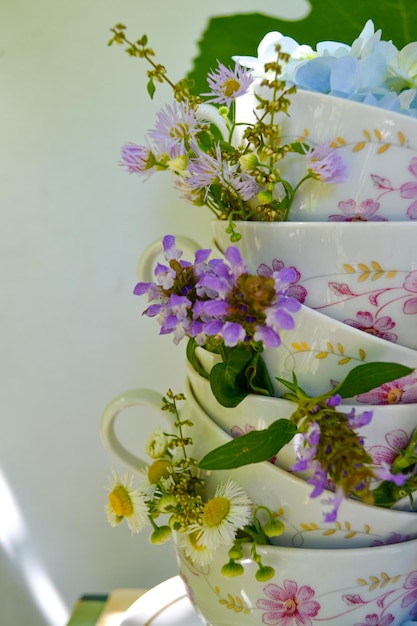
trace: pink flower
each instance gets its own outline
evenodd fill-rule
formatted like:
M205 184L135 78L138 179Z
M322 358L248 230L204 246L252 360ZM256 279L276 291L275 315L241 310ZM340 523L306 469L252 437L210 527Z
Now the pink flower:
M387 404L410 403L417 403L417 376L414 372L411 374L398 380L385 383L378 388L366 393L357 395L356 400L360 402L374 404Z
M417 180L404 183L400 188L400 194L402 198L407 199L414 199L407 209L407 214L410 219L415 220L417 219ZM417 179L417 156L411 159L408 169L411 174Z
M417 271L415 270L408 273L403 284L404 289L413 293L417 293ZM403 306L403 312L406 314L417 314L417 297L413 297L406 300Z
M301 275L299 271L292 265L291 268L295 273L295 278L290 284L288 292L288 295L297 300L303 305L308 293L306 289L301 285L297 283L301 280ZM283 260L273 259L272 264L272 268L265 264L260 264L257 270L257 274L267 277L271 277L275 271L279 271L285 267Z
M404 430L399 429L389 432L384 436L387 446L377 445L373 446L368 450L376 464L379 465L386 463L390 466L396 458L401 450L405 450L409 443L409 438L407 434Z
M376 614L370 614L365 617L365 622L358 623L353 626L388 626L393 623L395 618L392 614L387 614L381 617Z
M397 335L388 331L396 326L394 321L388 316L384 316L374 319L373 315L369 312L363 311L358 311L356 315L356 320L348 319L344 320L344 323L367 333L388 341L395 343L398 339Z
M343 214L334 214L329 216L329 221L345 221L349 222L360 221L387 221L386 219L376 214L380 207L380 203L370 199L365 200L358 206L356 201L353 198L346 201L339 201L338 206Z
M309 586L305 585L298 587L297 582L286 579L283 588L272 583L267 585L263 590L268 599L259 599L257 602L257 607L266 611L262 616L262 622L269 625L294 626L311 626L312 622L311 617L315 617L321 608L320 604L312 599L315 593L313 589Z

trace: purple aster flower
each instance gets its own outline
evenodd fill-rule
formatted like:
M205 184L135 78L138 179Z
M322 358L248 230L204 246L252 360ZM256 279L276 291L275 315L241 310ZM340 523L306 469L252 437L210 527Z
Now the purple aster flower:
M237 64L234 70L231 69L219 62L217 69L210 72L207 77L207 83L212 91L201 95L209 97L208 102L224 104L229 107L236 98L247 93L254 80L249 71Z
M314 178L327 183L340 183L345 181L347 173L345 164L338 149L332 148L329 143L324 143L319 145L315 148L311 148L307 150L306 154L308 161L308 168L311 172Z
M146 146L141 146L134 143L126 143L121 150L121 160L118 164L126 168L129 173L133 173L149 177L156 171L155 167L156 161L155 157L150 148Z
M176 157L186 153L189 144L194 141L197 134L202 129L202 123L197 117L196 112L183 102L175 102L171 105L168 105L157 114L157 120L155 128L147 133L154 143L160 153L167 153L172 157Z
M199 150L197 147L193 149L197 156L189 160L188 169L190 176L187 180L187 184L191 189L198 190L204 190L206 198L212 184L217 183L225 188L235 192L243 201L251 200L259 191L259 186L254 179L248 174L240 172L238 164L232 165L222 156L221 151L220 144L217 144L215 155L211 155Z

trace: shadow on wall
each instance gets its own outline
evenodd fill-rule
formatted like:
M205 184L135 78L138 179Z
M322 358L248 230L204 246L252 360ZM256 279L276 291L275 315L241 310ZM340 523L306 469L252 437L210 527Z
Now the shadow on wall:
M2 507L0 518L0 575L2 582L2 594L1 624L17 625L22 623L18 616L32 614L31 626L62 626L67 623L69 616L68 608L64 604L48 575L47 571L31 546L30 537L17 503L4 475L0 468L0 500Z

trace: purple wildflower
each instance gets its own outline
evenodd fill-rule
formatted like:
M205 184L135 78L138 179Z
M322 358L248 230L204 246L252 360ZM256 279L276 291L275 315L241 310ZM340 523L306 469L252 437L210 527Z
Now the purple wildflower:
M160 153L167 153L172 157L176 157L186 153L188 146L195 138L202 125L193 109L192 109L185 103L175 101L172 105L168 105L157 114L157 120L155 128L148 132L149 137L153 140Z
M322 501L322 504L329 505L331 506L331 510L324 515L324 521L329 523L337 520L338 510L341 504L344 499L344 494L342 489L338 488L332 496Z
M210 249L196 250L193 264L181 259L182 251L177 250L174 236L168 235L162 240L166 264L158 263L155 270L156 283L138 283L133 291L137 295L148 295L149 305L144 314L158 319L161 327L161 334L173 334L175 344L186 336L195 338L199 345L204 345L206 338L213 336L230 348L242 342L259 342L264 346L274 347L280 344L279 329L294 327L292 314L299 309L301 303L287 296L293 273L285 268L268 278L248 274L246 265L238 249L232 246L225 251L225 259L209 259Z
M155 168L156 160L154 155L150 148L146 146L141 146L131 142L124 145L121 150L121 160L118 164L126 168L128 172L141 175L151 176L156 170Z
M323 143L314 148L309 148L306 153L308 161L308 168L314 178L327 183L340 183L346 181L346 166L338 150L331 147L329 143Z
M247 93L254 80L249 71L237 64L234 70L231 69L219 62L217 69L210 72L207 77L207 82L212 92L201 94L204 96L209 96L208 102L223 104L229 107L236 98Z
M240 172L238 164L232 165L222 157L220 144L217 144L216 151L214 156L201 151L197 148L194 149L196 156L190 159L188 166L188 170L190 177L186 181L191 190L204 190L207 198L211 185L216 183L236 194L244 201L252 199L259 192L259 186L254 179L248 174Z
M409 574L406 579L403 586L404 588L410 590L403 598L401 604L402 608L408 607L412 604L409 614L413 616L417 615L417 570L415 570Z

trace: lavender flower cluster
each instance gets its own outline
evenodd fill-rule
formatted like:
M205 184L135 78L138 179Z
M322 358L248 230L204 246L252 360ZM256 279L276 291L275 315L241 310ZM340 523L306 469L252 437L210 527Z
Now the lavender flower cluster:
M139 295L147 294L150 304L143 314L157 318L161 327L160 334L172 334L176 345L185 337L191 337L202 347L210 336L223 342L225 346L233 347L243 342L274 348L280 344L280 329L294 329L294 320L292 314L297 312L301 306L299 301L289 296L288 291L295 278L295 269L285 267L268 277L249 274L245 263L236 247L231 246L225 250L224 259L209 259L211 249L200 249L195 252L194 263L181 260L182 252L176 248L175 236L166 235L163 240L163 247L166 264L158 263L155 269L156 282L138 282L133 293Z

